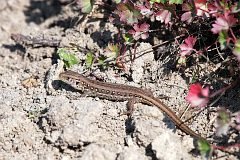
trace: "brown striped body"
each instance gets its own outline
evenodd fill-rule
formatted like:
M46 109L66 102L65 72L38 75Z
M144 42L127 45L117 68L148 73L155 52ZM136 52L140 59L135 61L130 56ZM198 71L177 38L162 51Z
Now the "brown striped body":
M188 134L196 138L206 140L192 130L186 125L184 123L171 109L164 104L157 98L156 98L148 91L136 87L119 84L108 83L99 81L92 80L76 72L71 71L67 71L60 74L60 79L69 84L76 89L81 91L87 95L106 99L110 100L121 101L125 101L134 102L132 103L128 103L131 105L137 102L146 103L144 104L152 105L157 107L161 110L174 122L177 127L187 134Z

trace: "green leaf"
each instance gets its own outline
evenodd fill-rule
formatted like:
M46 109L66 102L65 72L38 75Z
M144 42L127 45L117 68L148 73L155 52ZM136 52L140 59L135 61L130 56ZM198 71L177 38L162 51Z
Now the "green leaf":
M69 68L73 66L74 65L79 63L78 59L75 57L76 56L72 54L67 52L65 48L59 48L57 51L57 53L59 56L61 60L63 60L64 63L67 68Z
M226 31L221 31L219 34L218 40L219 40L221 50L224 50L226 48L227 44L227 37L228 35Z
M240 39L238 39L235 44L235 49L234 47L233 54L234 54L238 57L240 57Z
M123 39L125 40L126 44L131 44L134 40L132 36L133 35L127 34L123 34Z
M105 55L107 58L111 57L115 58L119 55L120 51L119 45L117 44L113 44L109 43L107 49L107 53L106 51Z
M219 117L221 120L223 124L229 123L230 121L230 117L229 113L228 113L224 110L222 110L218 112L219 116Z
M182 4L183 2L183 0L169 0L169 4Z
M117 4L121 2L121 0L114 0Z
M98 62L101 66L102 64L102 68L103 67L107 64L105 63L106 57L102 56L100 56L98 60Z
M212 152L212 148L210 144L205 140L201 140L203 139L199 140L198 139L197 146L198 144L198 149L203 157L209 158L210 157Z
M163 4L167 2L167 0L150 0L150 3L156 3L154 2L159 3L163 3Z
M185 66L186 64L186 57L181 57L183 56L179 57L178 62L178 64L183 65Z
M138 10L134 10L134 8L131 12L130 10L125 12L126 17L128 17L127 20L128 25L129 24L133 24L138 22L138 19L141 14L140 13Z
M92 11L93 5L93 0L80 0L79 3L80 1L80 5L82 13L90 13Z
M227 135L227 133L229 130L230 123L231 121L230 117L231 117L230 113L225 110L226 109L222 109L218 111L218 115L216 123L216 135L220 136L221 135Z
M135 23L138 23L138 20L141 16L141 14L139 10L135 9L135 7L133 5L129 4L120 3L117 5L117 9L119 13L118 13L121 18L119 19L123 19L121 21L125 22L131 25Z
M92 65L94 60L94 54L90 52L88 54L87 52L85 63L86 61L86 64L87 68L91 68Z

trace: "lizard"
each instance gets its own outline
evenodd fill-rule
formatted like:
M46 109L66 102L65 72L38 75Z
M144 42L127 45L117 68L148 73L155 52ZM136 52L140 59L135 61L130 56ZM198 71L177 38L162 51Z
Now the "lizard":
M197 139L206 140L206 139L201 136L188 127L172 110L157 98L153 96L153 95L150 91L148 92L145 90L137 87L120 84L110 83L94 80L88 78L76 72L68 70L64 72L60 73L59 78L64 82L70 85L75 89L78 91L82 92L83 94L84 95L92 97L97 97L109 100L118 101L128 101L127 104L128 111L125 113L129 115L133 112L133 105L140 102L151 106L155 106L157 107L165 113L175 124L178 128L187 134Z

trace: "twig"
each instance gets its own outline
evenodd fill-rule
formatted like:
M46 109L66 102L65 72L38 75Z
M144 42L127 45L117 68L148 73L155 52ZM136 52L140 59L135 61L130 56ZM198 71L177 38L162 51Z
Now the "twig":
M51 38L53 39L48 39L43 36L43 35L38 37L24 36L26 35L18 34L11 34L11 39L15 41L15 42L20 44L23 45L35 47L58 47L60 43L60 40L55 39Z

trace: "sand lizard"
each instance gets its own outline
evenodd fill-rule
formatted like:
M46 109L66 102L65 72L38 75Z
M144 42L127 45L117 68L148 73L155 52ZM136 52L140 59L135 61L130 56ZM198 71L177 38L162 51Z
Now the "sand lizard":
M164 104L157 98L154 97L152 93L148 92L146 92L146 90L139 88L120 84L116 84L92 80L76 72L70 71L65 71L65 72L59 74L60 79L65 82L69 84L76 89L84 93L84 95L90 96L93 97L97 97L110 100L121 101L128 101L127 105L128 109L128 114L129 114L133 111L133 107L134 103L138 103L139 102L150 105L156 106L166 114L175 124L179 129L195 138L204 140L206 139L202 137L191 129L168 107Z

